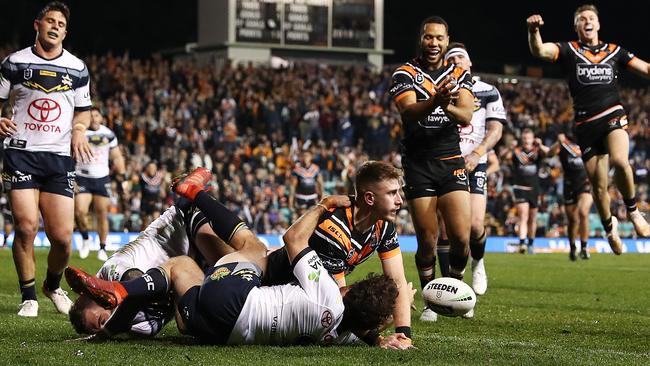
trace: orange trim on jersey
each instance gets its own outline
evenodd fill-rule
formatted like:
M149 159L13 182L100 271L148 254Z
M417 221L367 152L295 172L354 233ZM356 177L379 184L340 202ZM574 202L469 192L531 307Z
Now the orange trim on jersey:
M414 68L408 65L403 65L399 67L394 71L404 71L408 73L409 73L414 79L417 73L417 72Z
M337 281L345 278L345 272L342 272L338 273L332 274L332 276L336 281L337 279Z
M591 62L595 64L601 61L617 48L617 45L609 43L607 49L596 53L588 49L584 49L584 52L581 54L584 56ZM577 51L581 48L577 41L572 41L571 43Z
M449 160L462 157L462 155L456 155L447 157L440 158L438 159L442 161L446 160Z
M416 97L416 93L414 91L410 90L397 95L394 99L394 102L397 103L406 97L411 96Z
M329 237L334 239L337 242L342 245L347 252L350 252L352 249L352 245L350 240L346 234L340 226L331 219L325 219L318 227L326 233L327 233Z
M456 65L452 71L452 76L457 79L461 76L462 76L465 71L461 68L457 66Z
M400 247L398 247L386 252L378 252L378 255L381 261L386 260L396 256L397 255L401 253Z
M435 87L434 89L434 84L423 75L422 76L423 81L424 82L420 83L415 82L416 75L420 72L417 71L412 67L408 65L403 65L396 69L396 71L404 71L408 73L413 77L415 84L423 86L427 92L432 93L434 93ZM396 103L399 100L395 99Z
M348 226L351 230L354 226L353 215L352 207L350 206L345 209L346 217L348 222Z

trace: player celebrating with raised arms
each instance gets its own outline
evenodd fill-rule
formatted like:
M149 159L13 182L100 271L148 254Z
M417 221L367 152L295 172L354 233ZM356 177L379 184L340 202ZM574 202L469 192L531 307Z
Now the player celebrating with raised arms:
M610 161L615 171L615 183L622 195L627 209L628 217L632 222L638 235L644 237L650 236L650 226L638 209L632 170L628 160L629 148L629 136L625 130L628 123L626 113L621 103L617 85L619 68L627 68L647 78L650 77L650 65L616 44L602 42L599 37L600 24L597 8L593 5L583 5L576 9L574 16L574 25L579 41L552 43L543 41L539 30L545 23L540 15L532 15L527 18L529 47L533 55L544 60L561 63L567 79L574 106L576 127L575 133L589 179L592 185L594 199L612 251L619 256L623 252L623 247L617 228L617 218L611 213L608 189Z
M63 271L67 264L71 253L71 240L74 223L73 192L75 176L74 158L78 161L88 161L92 156L85 134L90 121L90 110L91 105L88 70L84 62L64 49L62 43L67 33L70 12L65 4L57 1L46 4L34 21L34 29L37 33L35 44L10 55L0 65L0 102L7 101L11 95L14 99L12 119L0 118L0 137L4 138L3 184L9 195L15 226L15 236L12 249L22 295L19 316L34 317L38 316L38 305L35 288L34 240L39 228L39 210L42 217L45 231L51 245L48 257L47 273L43 286L43 293L52 300L59 312L67 314L72 303L60 286Z
M415 258L422 287L433 279L438 231L437 210L440 210L445 223L450 243L450 276L462 279L469 254L469 243L471 227L470 196L468 189L468 177L459 144L458 126L470 125L474 107L471 74L454 64L445 65L443 57L449 43L448 24L436 15L423 20L420 29L420 55L397 68L393 73L390 94L401 115L404 133L402 144L402 162L404 170L404 191L418 240L418 247Z

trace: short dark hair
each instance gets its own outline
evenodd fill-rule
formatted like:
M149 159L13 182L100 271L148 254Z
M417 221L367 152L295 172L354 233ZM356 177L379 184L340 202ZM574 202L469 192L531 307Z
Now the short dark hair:
M366 331L376 329L383 325L386 321L393 313L399 291L395 282L390 278L385 275L378 275L370 273L367 278L351 285L350 288L343 298L346 329L353 331Z
M53 11L57 11L62 13L66 19L66 23L69 23L70 15L70 11L68 7L65 3L58 1L52 1L45 5L40 11L37 16L37 20L42 20L46 13ZM66 24L66 28L67 26L69 24Z
M81 295L83 296L79 296L70 309L69 314L69 319L73 327L78 334L90 334L87 328L84 317L83 318L84 311L87 307L93 300L87 296Z
M423 20L420 26L420 35L422 35L424 31L426 24L434 23L436 24L440 24L444 25L447 32L448 34L449 32L449 28L448 24L442 17L434 15L435 16L430 16Z
M360 194L367 190L370 184L380 182L389 179L399 179L401 176L400 172L391 164L383 161L368 161L359 167L357 171L355 183L355 189L357 194Z

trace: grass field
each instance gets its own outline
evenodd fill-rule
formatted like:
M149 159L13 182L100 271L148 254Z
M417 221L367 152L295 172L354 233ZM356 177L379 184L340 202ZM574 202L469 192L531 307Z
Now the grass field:
M172 323L155 339L137 340L117 340L101 344L65 340L77 338L65 316L58 314L49 300L39 293L40 313L37 319L21 319L16 314L20 298L10 250L1 249L0 258L0 364L58 365L69 364L146 365L312 365L327 364L356 365L462 365L487 364L552 365L650 365L650 255L594 255L591 260L572 263L562 254L549 254L527 256L488 253L486 260L490 286L486 295L479 298L474 319L442 318L437 323L425 324L418 321L419 311L413 314L414 342L418 349L400 352L362 347L319 348L315 347L217 347L193 345L189 339L180 336ZM355 271L352 278L359 278L369 271L380 271L379 263L375 260L363 265ZM47 251L37 249L38 283L42 283ZM93 260L80 261L75 255L71 263L92 272L99 268L100 262ZM405 253L408 280L416 281L412 253ZM421 309L421 299L418 295L418 305Z

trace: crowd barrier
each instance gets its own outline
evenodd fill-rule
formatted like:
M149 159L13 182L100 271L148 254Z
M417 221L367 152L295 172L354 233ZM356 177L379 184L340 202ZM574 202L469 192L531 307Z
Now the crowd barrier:
M536 238L534 243L535 253L567 253L569 249L569 244L567 238ZM518 238L512 237L489 237L487 241L486 252L502 253L517 252L519 242ZM135 233L111 232L107 238L107 250L112 251L119 249L122 246L137 237L139 233ZM623 239L624 252L631 253L650 253L650 239ZM589 241L589 248L592 253L611 253L611 250L606 239L598 238L591 238ZM417 249L417 244L415 236L406 235L398 237L402 251L407 252L413 252ZM281 235L259 235L260 239L270 248L279 247L283 245ZM49 247L49 241L43 231L38 233L34 243L35 247ZM97 234L93 232L90 236L93 242L91 250L96 250L100 247L97 238ZM74 233L73 238L73 249L77 248L82 239L78 233ZM7 238L8 245L11 245L13 238L13 233Z

